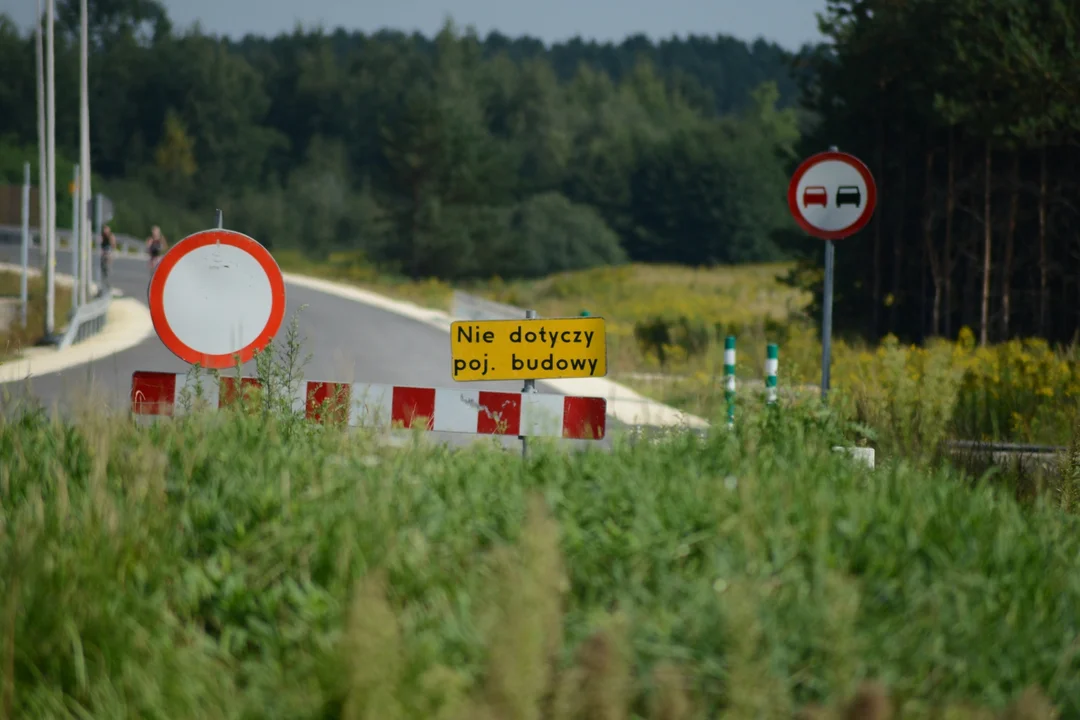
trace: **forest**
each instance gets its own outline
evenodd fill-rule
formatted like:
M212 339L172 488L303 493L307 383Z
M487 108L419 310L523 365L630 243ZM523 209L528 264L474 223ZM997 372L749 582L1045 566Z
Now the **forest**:
M876 339L889 332L914 341L930 336L955 337L962 326L973 328L982 344L1020 336L1037 336L1064 342L1074 340L1080 325L1080 222L1077 201L1080 153L1080 4L1066 0L1019 3L1008 0L909 0L830 0L821 24L829 43L801 55L799 104L817 120L799 147L804 155L831 144L862 157L874 174L880 199L873 221L863 233L837 244L837 320L845 328ZM821 255L807 258L803 277L815 278Z
M437 36L301 31L269 39L222 40L195 28L177 32L156 0L92 3L91 124L93 172L104 178L131 214L117 221L141 236L156 222L174 239L203 226L215 207L223 207L229 223L274 248L298 246L317 259L335 250L355 250L392 272L449 279L531 276L634 259L696 263L731 263L780 257L770 233L787 222L786 209L774 201L786 183L781 161L761 162L761 157L781 155L798 136L788 56L777 47L721 37L660 44L633 37L617 47L575 41L549 50L529 39L481 38L448 22ZM34 38L9 27L0 39L7 88L0 93L0 116L10 118L8 135L25 148L36 142ZM62 2L58 11L62 46L58 53L58 147L74 156L77 142L77 2Z
M1065 0L1020 4L1006 0L830 0L819 21L826 42L792 52L764 41L749 43L720 34L654 41L638 35L616 45L576 40L549 46L531 38L484 37L448 22L434 38L388 31L375 34L300 29L271 38L222 39L199 27L177 30L158 0L91 0L91 133L94 180L117 201L116 227L141 237L156 222L173 240L209 224L215 206L224 209L228 223L273 248L299 248L315 260L347 250L392 273L450 280L524 277L627 261L703 266L792 259L800 261L788 281L820 292L822 244L798 232L785 207L786 182L800 160L833 144L862 158L876 177L880 199L874 219L864 232L838 243L835 322L838 332L878 339L889 332L911 342L972 327L982 342L1034 335L1069 342L1080 327L1080 219L1076 202L1080 103L1080 6ZM34 36L0 15L0 181L20 182L22 161L37 159ZM62 156L77 156L77 2L59 0L57 45L57 144Z

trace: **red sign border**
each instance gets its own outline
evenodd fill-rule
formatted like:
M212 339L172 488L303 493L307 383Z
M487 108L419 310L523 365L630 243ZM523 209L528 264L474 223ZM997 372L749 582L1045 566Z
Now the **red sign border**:
M815 154L803 161L796 170L789 183L788 194L788 202L789 210L800 227L809 235L825 240L835 240L847 238L863 229L869 222L876 208L877 196L876 184L868 166L855 156L841 151L826 151ZM803 176L813 167L822 162L831 160L843 162L851 166L862 176L867 188L867 202L862 213L856 221L847 227L833 231L820 230L812 225L804 218L798 204L798 185Z
M174 355L190 364L197 364L206 369L227 369L236 365L238 355L240 363L247 363L254 357L255 353L268 345L279 330L284 318L286 303L285 283L280 267L269 252L253 238L237 231L221 229L211 229L197 232L182 239L163 256L153 274L148 287L148 301L152 322L160 340ZM266 325L255 339L236 353L218 354L204 354L184 344L173 331L164 312L163 295L166 282L172 269L187 255L193 251L219 242L240 249L252 256L265 271L271 290L271 311Z

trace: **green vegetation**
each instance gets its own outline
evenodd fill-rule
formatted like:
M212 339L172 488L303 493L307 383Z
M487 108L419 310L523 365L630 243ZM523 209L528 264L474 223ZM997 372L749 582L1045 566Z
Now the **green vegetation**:
M883 192L872 224L840 248L835 313L838 333L876 341L891 333L914 343L937 334L954 340L963 326L974 328L980 344L1034 335L1058 342L1070 342L1080 324L1072 249L1078 218L1072 198L1080 127L1080 54L1074 41L1080 21L1075 2L1016 3L1011 0L917 0L896 4L830 0L820 22L827 42L792 54L766 42L748 44L720 35L654 43L636 36L616 45L573 41L548 47L534 40L461 32L449 22L434 39L398 33L301 32L233 42L173 27L158 0L94 5L91 122L94 183L117 199L116 227L141 238L157 222L173 240L207 225L215 207L223 207L228 223L278 250L295 250L319 262L338 252L358 254L380 274L461 282L529 278L627 261L696 266L799 259L790 281L820 299L820 245L797 232L784 207L785 180L801 158L837 143L866 160ZM18 183L23 159L36 160L33 39L4 17L0 22L0 115L7 120L0 144L0 175ZM61 156L75 157L76 129L74 36L77 2L58 3L58 144Z
M836 330L875 342L890 333L914 342L939 335L955 340L961 327L973 327L981 344L1031 335L1068 343L1080 323L1072 249L1078 217L1072 198L1080 123L1080 54L1074 41L1080 21L1075 2L1015 3L1010 0L918 0L897 4L829 0L820 22L827 42L792 54L764 42L749 44L723 36L654 42L636 36L616 45L573 41L548 47L530 38L478 37L448 24L434 39L398 33L301 32L233 42L173 27L158 0L97 5L92 13L91 126L95 186L117 198L116 226L141 238L157 222L173 240L207 225L215 207L223 207L228 223L278 250L292 249L320 262L339 252L359 254L379 273L468 283L489 278L519 279L628 261L696 266L800 259L790 282L820 298L820 244L797 232L784 207L785 180L801 158L837 143L867 161L882 191L873 223L838 253ZM33 41L4 17L0 22L0 111L7 136L0 140L0 175L18 183L23 159L36 160ZM76 75L74 36L77 2L58 3L58 146L62 157L75 157Z
M444 308L454 286L555 316L587 311L611 319L614 369L683 376L649 392L710 418L721 417L720 344L728 332L739 336L739 377L759 376L765 342L780 342L780 386L817 380L820 244L795 233L782 200L788 173L802 156L837 143L867 160L883 192L873 224L838 249L834 399L828 410L788 395L774 414L741 389L735 429L575 454L538 442L527 460L491 447L390 449L370 434L306 424L274 397L251 414L226 410L147 425L108 414L97 397L65 421L5 399L0 428L0 708L5 717L129 717L604 720L791 717L888 717L887 701L905 717L983 717L1017 703L1006 717L1052 718L1045 696L1067 717L1079 714L1080 382L1075 349L1059 347L1080 328L1074 202L1080 98L1077 5L1063 2L830 0L822 24L829 43L791 57L773 46L721 38L553 46L444 28L436 37L312 32L232 42L172 28L158 1L94 4L91 121L95 186L117 199L116 229L140 237L155 223L173 240L206 226L218 206L230 225L268 244L286 269L320 272ZM33 40L0 14L0 179L13 183L36 157ZM1072 444L1059 466L989 475L946 460L941 441L955 434ZM74 21L77 2L58 2L58 143L61 156L76 155ZM879 469L869 472L831 449L858 443L878 448ZM259 370L294 377L293 346Z
M795 710L839 706L855 693L879 710L858 717L885 718L885 692L904 717L982 717L969 708L1000 710L1015 700L1025 717L1052 718L1038 688L1066 715L1080 711L1080 666L1075 647L1079 534L1074 465L1067 465L1058 485L1020 504L1001 484L975 482L956 471L893 458L871 473L830 449L851 436L841 417L795 405L778 414L743 412L734 433L719 431L702 441L684 433L654 444L617 444L611 452L562 452L552 443L535 443L528 459L481 444L458 452L417 442L405 452L384 446L375 435L308 423L291 413L284 395L255 396L248 410L202 411L148 425L108 414L97 397L69 420L49 420L41 410L15 408L0 421L0 600L0 662L5 715L38 717L609 718L790 717ZM258 368L263 379L296 377L298 349L292 333L284 349L263 355Z
M616 46L574 42L548 48L530 39L513 40L494 34L482 39L449 24L433 39L390 32L376 34L304 32L232 42L171 27L161 3L149 0L131 4L99 4L91 13L91 145L95 187L116 199L115 228L142 238L155 222L174 240L206 226L219 206L230 224L276 249L295 249L322 261L333 251L359 251L382 272L457 280L492 277L539 277L558 271L639 260L704 263L775 259L780 255L769 234L789 222L781 197L786 179L781 164L798 135L794 80L788 70L789 54L766 42L749 44L724 36L655 43L636 37ZM33 38L0 18L0 57L7 71L0 81L0 115L9 119L0 172L7 182L20 182L23 160L36 161ZM74 158L78 135L64 106L78 95L65 89L78 78L74 34L79 4L61 0L57 44L58 152Z
M41 275L28 278L28 296L29 302L26 327L22 327L17 310L12 324L6 330L0 327L0 361L17 358L27 348L33 346L45 336L45 317L46 291L44 279ZM55 288L54 327L59 330L66 325L67 316L71 306L71 288L58 284ZM0 300L16 299L20 298L20 273L0 270Z

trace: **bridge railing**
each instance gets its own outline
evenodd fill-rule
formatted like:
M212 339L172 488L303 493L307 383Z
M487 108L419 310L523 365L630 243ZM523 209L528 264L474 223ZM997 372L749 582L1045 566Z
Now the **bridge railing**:
M107 314L111 304L112 294L106 289L97 297L77 307L71 315L68 325L57 344L57 349L63 350L75 343L80 342L100 332L105 326L107 319Z

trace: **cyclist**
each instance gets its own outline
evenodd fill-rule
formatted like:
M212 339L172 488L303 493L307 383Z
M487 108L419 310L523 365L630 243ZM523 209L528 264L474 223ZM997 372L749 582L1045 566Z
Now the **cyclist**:
M109 272L112 262L112 253L117 249L117 241L115 236L109 225L105 224L102 228L101 233L101 256L100 267L102 283L102 288L109 288Z
M167 240L161 231L159 226L155 225L152 227L150 236L146 240L146 248L149 255L150 255L149 266L151 273L155 269L161 257L165 252L168 246Z

